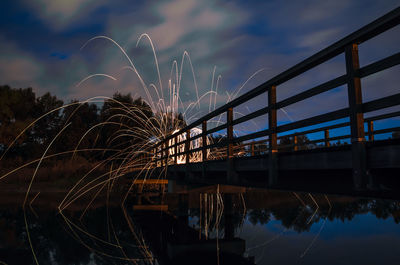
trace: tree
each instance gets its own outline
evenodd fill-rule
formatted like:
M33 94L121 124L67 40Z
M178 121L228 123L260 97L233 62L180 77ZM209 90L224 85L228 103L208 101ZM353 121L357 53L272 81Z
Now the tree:
M32 90L32 88L21 89L13 89L6 85L4 86L0 86L0 153L6 149L12 141L14 141L21 131L22 131L34 120L32 114L35 107L35 94ZM27 130L17 141L11 151L18 155L20 152L25 140L29 137L31 130Z
M94 147L97 136L98 130L91 130L92 127L99 123L98 107L94 104L89 104L87 103L79 104L77 100L73 100L70 104L75 104L64 109L61 118L61 125L64 126L70 123L70 124L61 136L59 141L57 141L57 152L72 150L79 144L79 149L88 149ZM85 134L89 131L89 132L86 136Z
M56 135L60 128L61 122L60 108L63 104L63 101L56 98L56 96L53 96L49 93L47 93L42 96L36 99L35 109L33 114L35 118L43 117L35 123L31 140L36 143L41 144L46 144L53 139Z
M101 136L100 143L103 147L112 146L113 149L117 148L121 150L135 148L148 141L153 136L156 129L156 125L153 113L150 107L140 98L133 100L130 94L124 95L118 93L114 94L112 99L105 100L104 104L100 112L100 122L103 123L100 134Z

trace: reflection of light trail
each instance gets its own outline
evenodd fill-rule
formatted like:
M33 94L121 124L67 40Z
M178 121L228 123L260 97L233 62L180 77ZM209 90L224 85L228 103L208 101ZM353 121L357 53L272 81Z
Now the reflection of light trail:
M292 193L302 205L301 209L295 218L291 223L291 224L283 229L278 233L271 238L267 240L260 244L247 248L246 251L247 252L253 251L257 249L262 248L262 252L261 256L257 258L257 263L264 257L266 246L270 244L284 235L299 219L299 218L303 216L303 213L308 213L311 207L304 202L304 201L296 192L292 192ZM311 248L322 231L324 227L332 207L329 200L325 194L325 198L327 201L329 206L329 210L328 214L320 228L317 234L301 255L300 258L303 258ZM309 192L308 195L311 200L316 207L306 223L308 226L315 217L319 209L319 205L314 197Z
M326 200L327 200L329 207L328 213L321 226L318 232L309 245L300 256L300 258L302 258L306 255L313 245L317 239L320 235L326 223L331 211L332 207L332 206L327 196L325 195L324 195Z

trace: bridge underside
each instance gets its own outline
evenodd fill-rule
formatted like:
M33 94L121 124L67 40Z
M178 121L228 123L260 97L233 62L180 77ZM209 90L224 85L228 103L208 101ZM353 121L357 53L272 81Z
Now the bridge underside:
M343 193L360 189L354 186L351 145L283 153L278 153L278 172L276 181L272 183L269 179L269 155L263 155L248 157L233 157L229 163L225 160L215 160L198 163L171 165L166 168L157 168L153 173L158 176L165 177L170 180L175 180L179 183L187 185L192 184L220 184L267 188L290 189L298 190ZM363 180L366 185L360 190L373 190L387 193L398 191L400 187L400 140L388 140L368 143L366 147L367 155L366 161L368 169Z

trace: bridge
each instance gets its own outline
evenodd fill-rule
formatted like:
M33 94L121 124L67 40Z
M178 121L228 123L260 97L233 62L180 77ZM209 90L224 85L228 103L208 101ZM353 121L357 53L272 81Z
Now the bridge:
M237 98L222 106L154 145L146 159L152 162L156 174L166 174L168 179L175 179L185 183L194 183L244 185L255 182L257 186L274 187L282 187L289 183L301 183L308 178L312 181L322 181L325 185L342 186L347 183L357 190L365 190L374 186L374 182L390 175L395 181L400 169L400 139L394 139L400 130L399 126L389 126L378 130L374 129L374 124L379 121L397 120L400 115L400 91L391 95L364 102L362 96L362 80L367 77L397 66L400 62L400 52L393 54L361 67L359 60L359 46L398 26L400 19L400 6L363 27ZM286 107L306 100L318 95L323 96L328 100L329 95L322 94L344 85L347 91L347 107L288 123L278 121L277 111ZM277 92L281 85L340 55L345 57L344 74L281 100L277 101ZM257 110L238 118L234 118L234 110L245 105L262 94L269 99ZM264 116L268 126L258 131L234 135L235 127ZM213 127L209 126L211 120L224 115L223 124ZM321 133L322 137L313 137L306 143L300 141L303 135ZM388 134L394 135L390 139L379 140L377 135ZM222 133L219 141L210 141L215 133ZM191 133L195 127L203 129L200 134L195 135ZM333 145L337 140L347 141L349 144ZM341 135L329 136L333 130L340 131ZM193 145L196 140L200 145ZM379 46L374 49L385 49Z

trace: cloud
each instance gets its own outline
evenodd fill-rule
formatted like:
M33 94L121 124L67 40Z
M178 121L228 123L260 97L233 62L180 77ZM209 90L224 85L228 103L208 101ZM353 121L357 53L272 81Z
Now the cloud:
M36 1L27 0L26 3L33 11L35 11L39 18L45 22L49 27L56 31L62 30L84 17L91 11L104 4L102 0L34 0Z
M39 62L32 56L28 53L20 50L16 44L0 36L0 50L7 51L0 53L0 80L12 86L17 87L25 87L27 83L29 86L33 86L35 84L33 82L40 76L43 70L43 65Z
M217 1L173 0L175 1L147 2L144 6L136 7L128 7L123 14L111 14L108 19L106 29L107 34L125 48L147 85L151 83L158 85L158 78L154 61L150 46L147 40L143 39L139 46L135 48L138 37L143 33L148 33L156 48L163 86L164 101L169 102L168 81L173 61L177 60L180 66L182 56L185 50L189 52L193 65L200 95L206 93L210 88L213 66L218 65L216 77L222 72L227 74L239 64L240 57L233 56L239 29L245 24L248 17L247 13L234 4ZM120 52L116 49L108 49L111 43L99 41L88 46L84 52L94 49L96 45L102 46L96 53L102 58L99 64L90 69L92 73L99 72L111 74L115 73L124 66L128 65L128 61L122 57ZM188 102L195 100L196 96L191 69L187 58L185 58L181 88L181 99L184 105ZM137 94L146 98L143 89L132 72L127 71L119 73L118 80L115 84L115 90L124 91L130 86L132 94ZM205 101L209 102L209 98L205 97ZM221 89L220 93L225 94ZM155 94L152 98L157 98Z
M315 0L306 1L296 4L292 5L294 9L299 11L298 16L299 22L306 23L313 23L331 18L336 16L350 5L352 1L346 0L325 1Z
M299 47L309 48L313 49L313 50L317 48L320 49L331 44L341 37L342 37L340 28L328 28L330 29L319 30L303 36L299 38L298 42L297 42Z

